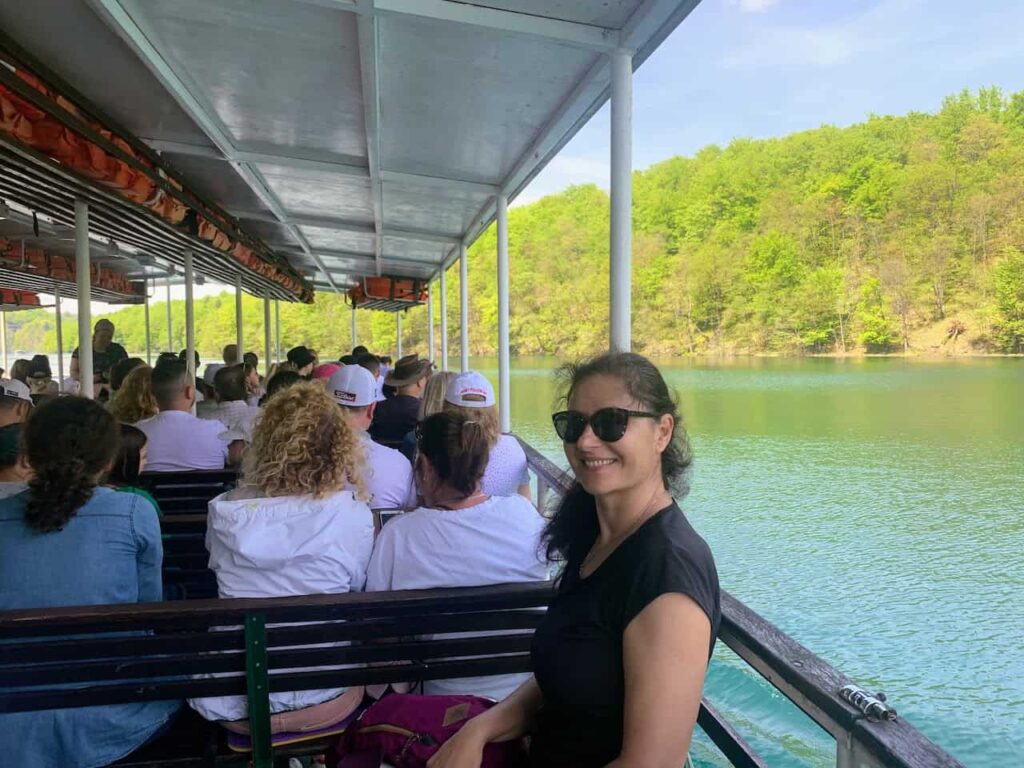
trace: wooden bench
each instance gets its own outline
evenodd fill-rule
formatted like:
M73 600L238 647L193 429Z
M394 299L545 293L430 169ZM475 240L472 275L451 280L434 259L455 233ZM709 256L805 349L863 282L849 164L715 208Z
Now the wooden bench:
M166 736L118 765L205 765L253 762L254 768L269 768L277 757L324 752L328 743L312 742L272 751L269 726L269 693L274 692L523 672L530 670L529 647L533 631L553 591L547 582L477 588L310 596L289 598L216 600L0 612L0 712L23 712L59 708L210 696L247 695L253 739L252 755L229 753L223 730L188 711ZM480 633L472 637L413 639L458 632ZM192 677L215 673L217 678Z

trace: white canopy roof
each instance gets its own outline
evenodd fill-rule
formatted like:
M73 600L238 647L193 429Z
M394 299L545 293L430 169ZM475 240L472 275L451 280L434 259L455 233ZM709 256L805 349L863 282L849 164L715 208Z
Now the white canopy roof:
M0 24L4 31L97 106L159 152L201 194L240 219L242 227L284 254L322 290L343 289L365 275L381 274L430 278L458 256L460 242L471 243L493 219L498 191L512 199L608 98L610 75L607 53L620 47L632 51L636 68L700 0L488 0L475 4L435 0L0 0Z

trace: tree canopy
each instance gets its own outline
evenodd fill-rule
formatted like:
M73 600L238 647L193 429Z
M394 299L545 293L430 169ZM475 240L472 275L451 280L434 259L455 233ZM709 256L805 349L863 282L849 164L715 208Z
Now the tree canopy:
M675 157L634 174L633 313L635 347L650 354L863 352L914 351L965 338L976 351L1024 353L1024 92L1005 96L995 87L948 96L935 114L913 113L901 117L875 116L845 129L829 126L768 140L736 139L726 147L708 146L691 157ZM511 343L514 353L572 356L600 350L608 343L608 196L595 186L579 186L512 210L510 215ZM341 297L321 292L314 305L281 305L282 344L305 343L330 358L350 348L349 315ZM472 354L493 354L497 342L496 234L492 226L469 251L470 343ZM227 294L196 302L197 346L211 357L234 338L234 300ZM53 316L42 310L11 315L14 348L54 351ZM395 348L395 324L392 314L359 312L359 342L383 352ZM112 314L122 344L135 351L144 348L143 308L131 307ZM245 297L246 347L259 352L263 349L262 301ZM425 308L408 311L403 341L409 349L426 346ZM458 353L458 273L453 269L447 286L451 353ZM154 349L167 346L166 307L155 303L151 316ZM183 308L174 303L173 347L184 347Z

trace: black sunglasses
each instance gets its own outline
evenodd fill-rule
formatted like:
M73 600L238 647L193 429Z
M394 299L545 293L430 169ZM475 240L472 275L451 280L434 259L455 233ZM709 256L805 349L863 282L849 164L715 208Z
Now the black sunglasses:
M623 437L627 429L630 417L659 418L658 414L613 407L596 410L588 417L577 411L564 411L553 414L552 421L557 434L565 443L576 443L583 434L589 423L596 437L604 442L615 442Z

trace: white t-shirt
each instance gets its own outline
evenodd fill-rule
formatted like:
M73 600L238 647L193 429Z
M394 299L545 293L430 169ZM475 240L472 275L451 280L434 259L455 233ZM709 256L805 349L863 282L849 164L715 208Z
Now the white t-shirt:
M224 402L205 409L197 409L197 414L199 418L207 420L215 420L220 422L237 435L236 439L243 439L247 442L251 443L256 420L260 416L261 412L259 408L248 405L246 401L237 400Z
M360 436L366 453L367 471L366 485L370 495L369 506L373 509L408 509L415 506L417 496L411 463L401 452L375 442L365 432Z
M394 518L384 527L377 539L367 572L366 591L465 587L546 580L549 570L539 540L545 522L529 501L518 495L492 498L473 507L450 511L422 507ZM513 674L486 677L431 681L424 683L424 694L470 694L502 700L523 683L530 675Z
M516 494L518 487L529 483L529 476L525 452L516 438L508 434L501 434L490 452L488 463L481 481L482 492L492 496L510 496Z
M228 457L228 443L217 436L227 430L220 421L195 418L192 414L180 411L163 411L153 417L134 424L147 435L147 471L166 472L224 468Z

